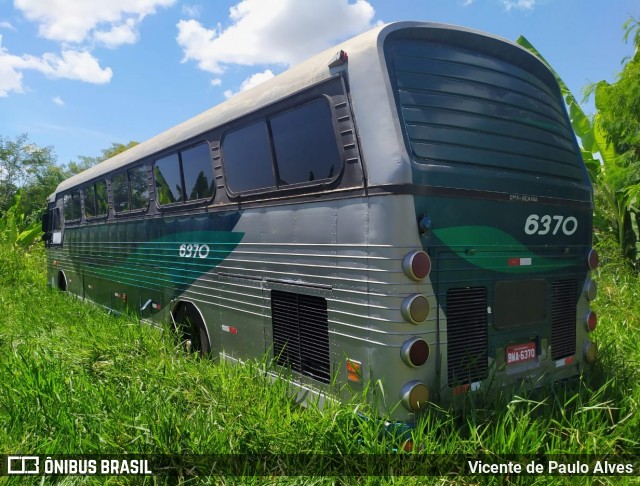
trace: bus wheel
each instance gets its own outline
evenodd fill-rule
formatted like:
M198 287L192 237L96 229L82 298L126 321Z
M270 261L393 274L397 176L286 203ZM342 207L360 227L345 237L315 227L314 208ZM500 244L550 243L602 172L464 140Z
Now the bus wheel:
M63 292L67 290L67 281L66 277L62 271L58 271L58 289Z
M201 314L194 304L187 302L181 302L176 307L172 313L174 330L177 338L187 352L197 353L201 356L208 355L212 351L207 329Z

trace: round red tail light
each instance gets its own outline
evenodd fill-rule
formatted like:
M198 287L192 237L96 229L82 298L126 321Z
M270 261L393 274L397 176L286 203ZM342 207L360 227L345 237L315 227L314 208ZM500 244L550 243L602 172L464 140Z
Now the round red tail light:
M597 317L596 313L592 311L588 311L585 320L585 325L588 332L590 332L594 331L597 326Z
M430 351L428 343L422 338L415 337L406 341L401 348L401 357L404 363L411 367L418 367L426 363L429 357Z
M416 250L407 254L403 259L402 266L404 273L410 278L416 281L422 280L429 275L431 268L431 261L429 255L425 252L421 250Z
M588 256L588 268L591 270L595 270L599 265L599 257L598 252L594 249L592 248L589 253Z

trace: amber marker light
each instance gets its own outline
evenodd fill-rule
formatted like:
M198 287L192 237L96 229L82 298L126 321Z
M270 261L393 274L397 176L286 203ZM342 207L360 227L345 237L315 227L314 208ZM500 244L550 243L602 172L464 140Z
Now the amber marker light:
M402 303L401 310L403 317L409 322L413 324L418 324L424 322L428 317L430 310L430 305L427 299L424 295L415 293L407 297Z
M406 341L401 348L401 358L405 364L411 367L418 367L426 363L429 357L430 350L427 342L421 338L415 337Z
M347 377L348 381L358 383L362 381L361 367L361 363L353 360L347 359L346 363Z
M431 261L428 254L421 250L416 250L407 254L404 258L402 264L403 271L410 279L417 281L424 279L429 275L431 268Z
M584 357L586 361L590 364L594 363L597 359L597 353L598 355L597 346L594 342L587 341L583 348Z
M585 326L588 332L590 332L594 331L597 325L597 317L596 313L591 310L587 312L585 319Z
M410 411L417 411L426 406L429 400L429 391L425 384L420 381L416 380L408 383L402 388L401 395L401 401L404 407Z
M599 256L596 250L592 248L589 253L587 262L588 264L588 268L591 270L595 270L599 265Z

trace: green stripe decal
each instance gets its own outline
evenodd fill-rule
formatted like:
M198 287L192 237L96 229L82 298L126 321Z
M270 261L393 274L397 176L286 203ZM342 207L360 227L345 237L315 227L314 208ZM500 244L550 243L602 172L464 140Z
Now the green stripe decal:
M184 290L196 280L219 265L238 245L244 236L244 232L214 231L189 231L170 234L145 242L137 244L135 249L123 259L118 259L116 255L111 255L113 263L109 265L95 264L86 269L87 274L144 288L158 289L172 287Z
M513 274L530 273L554 270L565 268L574 264L574 260L560 255L556 258L537 255L511 235L494 227L484 226L459 226L446 228L434 229L433 234L453 253L470 264L481 269ZM518 258L528 263L523 265L510 265L508 260Z

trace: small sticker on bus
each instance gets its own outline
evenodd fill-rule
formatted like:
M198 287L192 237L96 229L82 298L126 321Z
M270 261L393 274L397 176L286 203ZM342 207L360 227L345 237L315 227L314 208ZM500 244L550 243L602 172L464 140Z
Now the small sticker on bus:
M532 264L532 258L509 258L508 261L508 265L511 266L531 266Z
M569 356L571 357L564 358L556 361L555 364L556 367L560 367L569 365L573 363L574 362L574 358L573 356Z
M516 364L533 360L536 358L536 342L531 342L527 343L519 344L507 346L506 351L506 364L509 365Z

